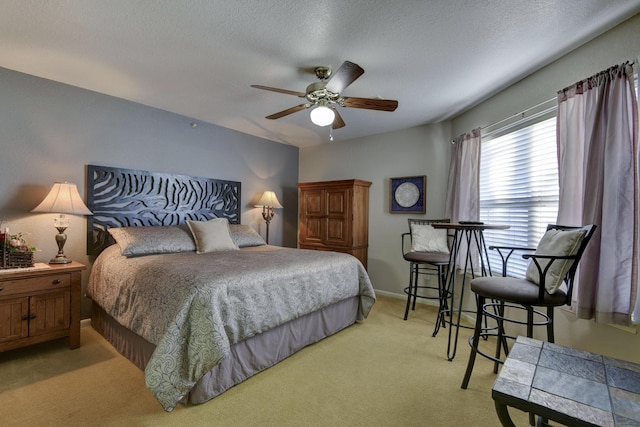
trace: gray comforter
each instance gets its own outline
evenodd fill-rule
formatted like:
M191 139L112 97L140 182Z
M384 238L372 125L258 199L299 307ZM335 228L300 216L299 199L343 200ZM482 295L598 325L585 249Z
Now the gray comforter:
M360 296L359 320L366 317L375 301L375 294L365 269L355 257L339 253L261 246L232 251L198 254L190 252L127 258L120 255L119 247L115 245L108 248L95 260L86 294L121 324L157 346L145 370L147 386L167 411L172 410L203 375L228 355L231 345L279 325L352 296Z

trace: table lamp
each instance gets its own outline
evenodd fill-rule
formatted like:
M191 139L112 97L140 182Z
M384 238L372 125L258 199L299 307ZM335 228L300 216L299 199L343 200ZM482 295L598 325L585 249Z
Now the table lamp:
M269 225L274 216L274 208L284 208L279 202L274 191L265 191L260 199L255 206L263 208L262 215L266 223L266 243L269 244Z
M58 252L54 259L50 260L49 264L63 264L70 263L72 260L66 257L63 250L67 238L65 231L69 225L69 220L64 214L83 215L92 215L92 212L85 205L80 196L76 185L71 183L63 182L56 182L51 189L43 201L35 208L30 212L43 213L56 213L60 215L59 218L54 219L54 226L59 231L55 237L58 248Z

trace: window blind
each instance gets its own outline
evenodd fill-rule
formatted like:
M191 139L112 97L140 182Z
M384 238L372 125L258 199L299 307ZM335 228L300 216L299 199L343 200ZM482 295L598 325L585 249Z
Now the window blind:
M507 230L489 230L484 233L487 246L518 246L535 248L546 230L547 225L556 222L558 207L558 177L556 135L556 118L552 117L501 136L483 141L481 152L480 177L480 220L486 223L507 224L511 227ZM516 252L510 259L507 274L514 277L524 277L529 262L521 257L522 252ZM502 274L502 261L496 250L489 250L489 264L494 274Z

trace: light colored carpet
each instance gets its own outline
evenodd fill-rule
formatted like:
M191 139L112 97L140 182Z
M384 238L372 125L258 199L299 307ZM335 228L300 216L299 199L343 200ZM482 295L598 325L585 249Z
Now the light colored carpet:
M7 426L171 426L179 425L265 426L500 426L490 394L495 376L489 361L479 356L468 390L460 389L469 351L466 341L471 331L462 329L457 358L452 362L446 361L447 330L442 330L436 338L431 336L436 315L435 307L421 305L404 321L404 301L380 295L368 319L301 351L273 367L255 376L205 404L187 407L181 406L166 414L145 386L143 373L118 353L90 327L82 328L80 349L69 350L64 339L0 354L0 400L2 408L0 424ZM512 416L517 425L527 425L527 414L512 409Z

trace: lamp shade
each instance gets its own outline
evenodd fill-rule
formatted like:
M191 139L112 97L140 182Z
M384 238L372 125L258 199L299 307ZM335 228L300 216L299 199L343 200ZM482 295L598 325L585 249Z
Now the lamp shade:
M310 115L311 121L315 124L319 126L327 126L333 123L335 118L335 114L333 110L323 105L321 105L311 110Z
M67 214L86 215L92 215L92 212L87 208L79 194L76 184L64 182L56 182L51 189L45 198L32 212Z
M264 193L256 205L258 207L282 208L283 207L278 200L274 191L265 191Z

